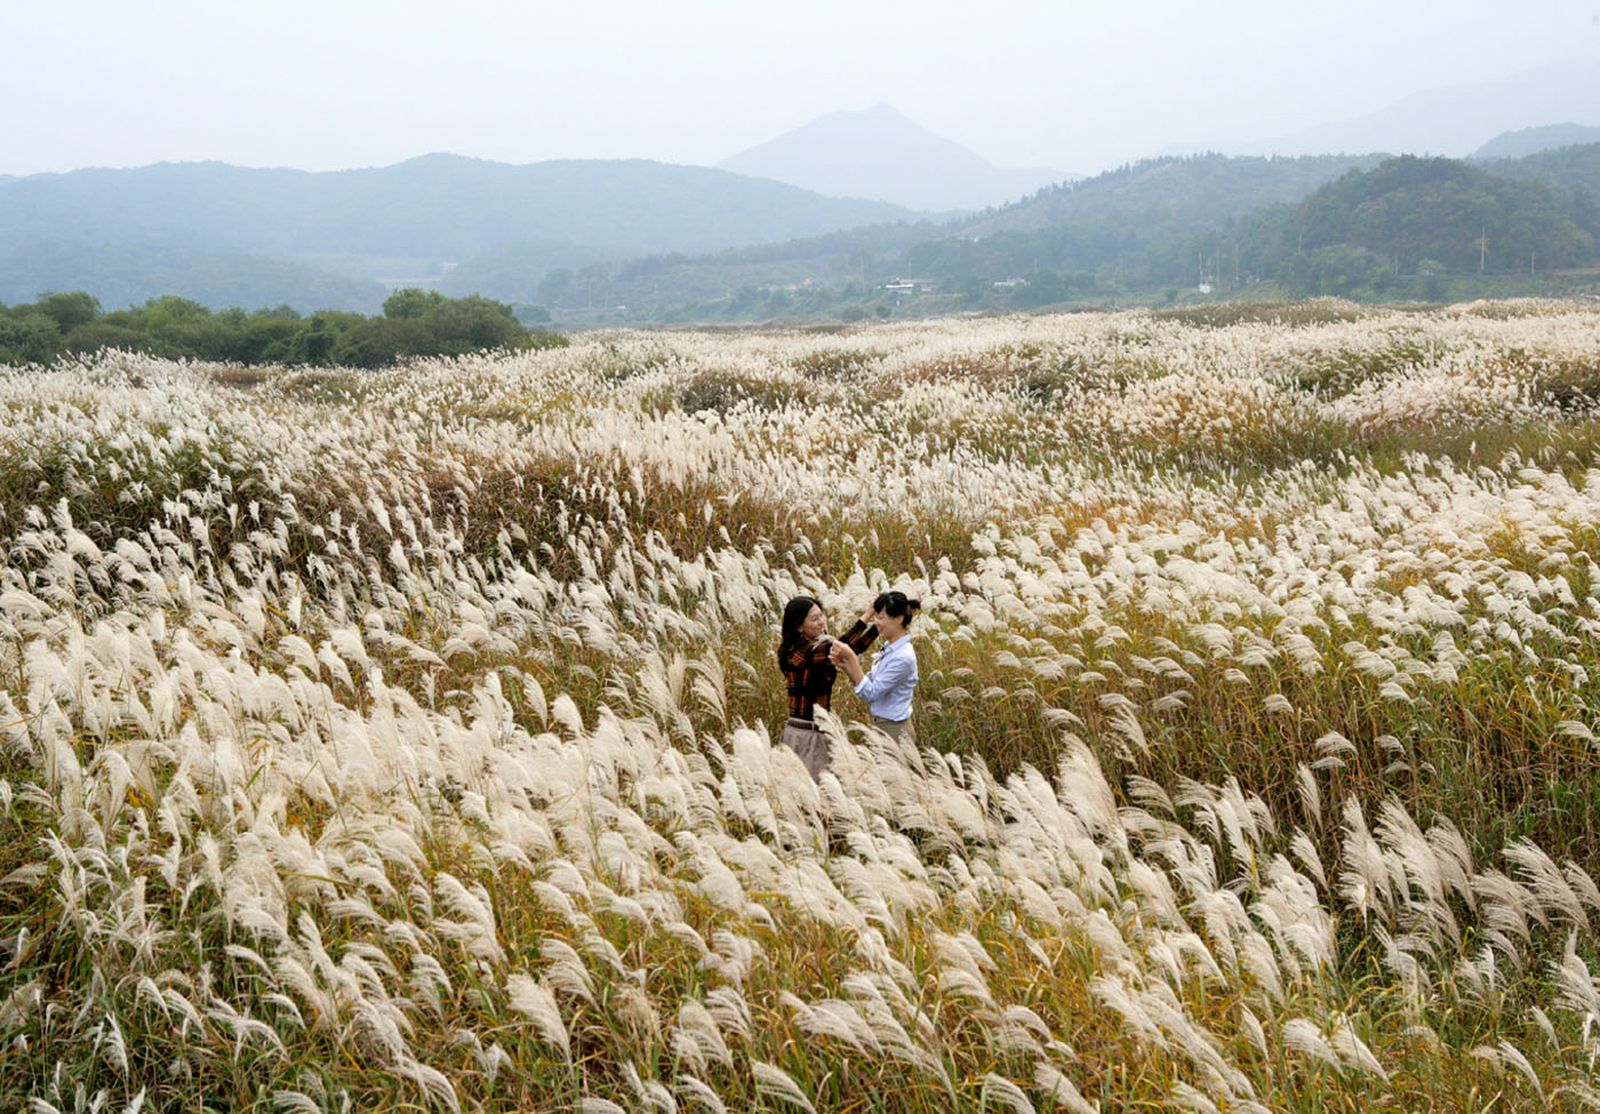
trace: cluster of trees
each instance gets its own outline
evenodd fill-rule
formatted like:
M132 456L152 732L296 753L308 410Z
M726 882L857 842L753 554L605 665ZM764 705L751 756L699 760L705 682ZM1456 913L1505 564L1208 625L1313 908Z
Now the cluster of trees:
M1366 172L1354 171L1319 189L1297 205L1274 206L1247 215L1215 231L1192 237L1174 255L1168 281L1191 283L1197 278L1224 284L1270 279L1292 295L1332 294L1361 298L1436 296L1446 276L1526 274L1594 265L1600 238L1600 211L1585 187L1555 188L1540 181L1505 179L1459 160L1402 156Z
M96 298L84 292L47 293L31 303L0 308L0 364L44 363L65 355L87 354L107 347L142 352L168 358L190 358L234 363L377 367L416 357L459 355L484 350L564 346L566 339L558 334L526 330L508 305L480 297L448 298L435 291L405 289L392 294L384 303L381 317L329 310L303 315L286 306L247 313L239 308L217 311L180 297L157 297L136 308L105 313Z

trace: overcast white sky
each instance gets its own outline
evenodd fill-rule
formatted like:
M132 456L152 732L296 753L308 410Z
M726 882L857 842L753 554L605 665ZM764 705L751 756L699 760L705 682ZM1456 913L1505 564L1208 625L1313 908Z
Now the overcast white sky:
M1311 4L1285 0L1134 0L1093 2L897 0L574 0L516 3L505 0L50 0L0 0L0 173L18 174L182 159L321 169L388 164L435 150L519 163L566 157L639 157L707 165L826 113L884 102L996 163L1089 173L1175 145L1262 139L1373 111L1417 90L1497 78L1547 63L1600 56L1600 0L1344 0Z

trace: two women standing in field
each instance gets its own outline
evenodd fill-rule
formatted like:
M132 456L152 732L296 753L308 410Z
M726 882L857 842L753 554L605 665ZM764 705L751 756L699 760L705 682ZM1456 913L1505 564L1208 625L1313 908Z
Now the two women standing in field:
M916 656L907 631L920 602L898 591L883 592L844 635L836 640L827 635L827 620L819 602L811 596L795 596L785 607L777 659L787 684L789 716L780 741L795 751L815 779L828 766L830 754L828 741L813 720L816 707L828 708L838 669L844 669L858 695L867 700L876 726L898 740L909 721L913 693L918 680ZM858 655L880 636L885 641L870 670L864 670Z

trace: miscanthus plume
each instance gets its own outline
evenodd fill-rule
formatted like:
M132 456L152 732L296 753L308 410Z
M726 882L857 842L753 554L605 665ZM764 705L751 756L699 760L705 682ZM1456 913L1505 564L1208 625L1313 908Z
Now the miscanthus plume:
M1600 331L1592 308L1531 303L1212 327L1145 313L930 322L844 332L593 334L560 351L430 362L379 373L277 370L261 378L125 354L0 374L0 1095L6 1108L58 1111L185 1109L972 1110L1584 1109L1600 1105L1595 703ZM887 740L841 684L828 717L833 767L816 782L774 738L785 713L772 651L783 601L817 594L838 628L889 585L921 596L916 738Z

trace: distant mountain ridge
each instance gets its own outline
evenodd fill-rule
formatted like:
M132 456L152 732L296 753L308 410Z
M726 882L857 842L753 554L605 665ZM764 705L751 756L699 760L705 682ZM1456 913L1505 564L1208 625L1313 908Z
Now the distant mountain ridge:
M1375 166L1387 156L1380 154L1283 157L1227 156L1212 153L1187 157L1166 157L1146 160L1073 183L1065 184L963 223L962 235L983 237L1001 232L1032 231L1073 221L1116 219L1129 225L1130 234L1147 225L1202 225L1233 217L1261 205L1298 200L1350 170Z
M1419 91L1375 112L1325 124L1268 140L1245 142L1209 142L1185 146L1182 151L1213 150L1232 155L1302 155L1386 151L1398 154L1433 154L1464 158L1501 133L1578 118L1578 123L1600 125L1600 60L1586 59L1525 70L1503 79Z
M1548 150L1600 142L1600 126L1586 126L1568 122L1528 128L1500 134L1474 152L1471 157L1478 160L1497 159L1517 159Z
M1475 271L1480 259L1496 273L1521 264L1527 250L1549 267L1581 262L1600 235L1600 211L1583 197L1600 197L1600 142L1482 164L1373 155L1266 158L1208 155L1151 159L1040 193L992 212L936 223L880 225L785 243L745 247L705 256L658 256L599 265L580 273L549 305L556 313L590 321L596 307L625 305L641 319L673 322L781 319L787 314L861 312L891 296L885 284L898 277L946 311L1023 307L1225 281L1233 291L1263 280L1314 293L1378 289L1369 282L1381 270L1396 296L1417 298L1429 289L1423 279L1398 271L1428 264Z
M886 203L825 197L786 184L752 179L722 170L635 160L563 160L518 166L432 154L385 168L328 172L242 168L220 163L164 164L125 170L98 169L28 176L0 183L0 258L24 272L30 244L75 245L66 255L88 268L67 285L96 293L92 260L97 249L117 259L124 275L136 272L123 264L143 252L152 253L152 271L161 271L160 255L177 249L285 263L371 283L394 275L443 275L452 264L500 249L511 240L570 246L573 262L665 251L712 251L740 244L804 236L909 216L908 211ZM148 296L171 291L152 287Z
M1172 244L1267 205L1295 202L1351 170L1370 169L1384 160L1382 155L1267 159L1208 156L1155 158L1077 182L1043 190L997 210L936 222L877 225L788 242L744 247L703 256L658 256L598 266L579 280L567 308L609 302L634 306L694 302L709 303L734 296L741 288L870 285L900 274L947 285L978 276L987 281L1019 277L1038 267L1078 271L1122 263ZM471 277L455 289L476 288L491 296L504 297L529 281L512 268L486 269L473 264L460 268Z
M886 104L863 110L834 112L722 161L718 167L741 174L780 181L830 196L871 198L926 212L975 211L1014 200L1070 175L1048 168L1005 168L995 166L967 148L933 133Z
M576 320L645 320L665 307L751 305L749 291L875 290L896 276L945 291L1027 290L1045 305L1050 289L1132 289L1268 271L1243 246L1266 241L1255 231L1281 219L1281 211L1353 171L1372 171L1387 155L1234 157L1211 154L1145 160L1089 179L1041 189L1003 206L932 221L886 203L838 199L721 170L644 162L559 162L521 167L432 155L387 168L319 174L202 163L0 179L0 302L28 301L45 290L86 289L112 309L159 294L179 294L212 306L376 309L389 286L418 284L578 313ZM1600 143L1548 148L1520 158L1485 159L1479 166L1499 178L1537 181L1554 190L1552 205L1584 232L1600 237L1593 198L1600 197ZM1478 189L1476 178L1439 178L1493 196L1525 215L1541 210L1534 194ZM1572 237L1553 223L1554 239L1533 249L1538 259L1559 261ZM1518 142L1560 139L1571 133L1543 127ZM1391 190L1378 199L1412 205L1410 194ZM1520 233L1501 232L1498 242L1516 252ZM1454 264L1448 250L1429 248L1430 258ZM1344 247L1382 254L1359 238ZM1487 222L1481 218L1463 236L1480 237Z
M140 304L158 295L173 295L218 308L238 307L256 309L288 305L301 311L325 309L370 313L380 306L389 290L378 282L350 277L290 261L249 254L207 251L187 247L151 244L117 245L70 243L54 241L0 248L0 303L28 303L44 292L83 290L95 296L104 307L114 309Z

